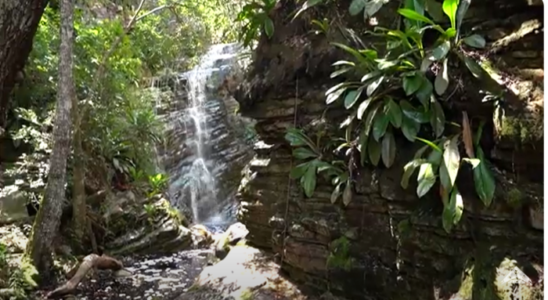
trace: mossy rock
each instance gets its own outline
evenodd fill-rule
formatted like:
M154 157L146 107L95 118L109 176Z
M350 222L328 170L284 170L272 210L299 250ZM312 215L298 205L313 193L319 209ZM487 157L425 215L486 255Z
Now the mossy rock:
M497 258L497 255L492 255L487 249L481 249L468 259L466 266L461 275L461 282L460 287L457 293L458 299L469 300L512 300L516 299L525 300L534 300L543 299L543 289L541 285L535 283L524 271L528 266L522 266L515 260L509 257Z

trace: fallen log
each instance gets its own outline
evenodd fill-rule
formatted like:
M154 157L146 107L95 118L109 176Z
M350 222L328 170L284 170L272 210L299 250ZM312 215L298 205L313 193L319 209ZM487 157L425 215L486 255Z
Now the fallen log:
M123 266L121 262L111 257L104 255L90 254L85 257L82 261L80 265L75 266L66 276L70 279L64 284L46 295L47 298L54 298L63 296L69 294L73 293L78 285L84 278L89 271L93 269L106 270L110 270L117 271L123 268Z

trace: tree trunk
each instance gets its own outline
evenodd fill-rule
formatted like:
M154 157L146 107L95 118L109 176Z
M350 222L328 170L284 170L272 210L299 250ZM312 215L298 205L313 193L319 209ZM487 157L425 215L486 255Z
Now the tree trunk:
M7 113L9 106L9 96L16 82L17 74L22 70L26 60L32 48L32 42L40 20L48 1L46 0L0 0L0 129L5 127L6 123Z
M85 176L85 164L84 155L82 147L82 131L80 127L81 119L79 116L79 111L78 102L75 94L74 93L72 98L73 104L73 123L74 129L73 152L73 194L72 192L73 200L73 213L72 218L74 237L75 241L83 241L84 233L87 228L86 215L86 206L85 183L84 184Z
M53 132L54 142L50 162L48 181L43 202L36 219L32 236L27 249L27 255L43 279L48 279L51 263L52 246L54 238L57 234L65 198L65 190L67 158L70 153L71 117L73 78L72 66L73 62L72 56L73 40L73 0L61 0L61 25L60 34L61 38L59 55L60 59L59 66L58 100L56 109L55 126Z

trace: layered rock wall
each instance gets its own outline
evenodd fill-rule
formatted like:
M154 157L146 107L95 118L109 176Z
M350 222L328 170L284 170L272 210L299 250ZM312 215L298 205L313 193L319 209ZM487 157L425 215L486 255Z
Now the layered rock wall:
M243 114L256 120L256 129L262 141L255 145L255 156L249 165L238 196L241 205L238 217L249 229L248 240L258 246L272 248L283 258L283 266L293 277L322 290L330 289L355 299L510 299L510 293L516 295L516 286L520 287L523 299L535 299L531 287L539 284L543 266L543 229L541 216L543 207L541 164L543 134L529 134L530 139L522 139L515 129L506 137L491 120L486 128L496 132L482 139L482 145L496 166L497 187L496 198L490 208L484 208L469 182L458 183L464 188L465 216L458 227L449 235L442 229L440 200L432 197L417 199L414 186L405 191L399 186L403 165L411 158L416 146L399 140L397 164L388 170L383 168L361 170L352 202L347 206L330 201L332 185L320 181L313 197L305 198L299 183L289 179L289 172L296 163L284 138L286 129L293 126L304 127L325 116L333 124L340 119L341 112L335 108L326 111L324 91L334 83L329 78L331 63L346 57L328 43L342 40L338 30L324 35L314 35L308 20L347 14L348 1L338 1L336 5L309 10L303 17L290 22L289 14L299 8L293 1L283 0L271 15L275 25L275 36L260 41L252 68L246 80L235 93ZM472 2L466 27L478 26L491 45L503 45L490 57L508 78L523 109L514 114L542 121L543 95L543 75L542 24L542 3L490 1ZM455 97L463 99L444 109L448 118L460 119L460 110L467 110L472 116L492 118L492 111L478 106L481 101L477 86L466 85ZM329 243L345 235L350 242L350 269L327 267L326 263L331 251ZM380 26L391 27L398 4L389 2L377 17ZM371 30L370 26L347 17L336 21L358 30ZM508 205L518 197L518 207ZM408 219L410 224L404 228L399 224ZM509 164L518 152L522 157ZM513 271L521 275L509 280ZM365 39L368 45L376 41Z

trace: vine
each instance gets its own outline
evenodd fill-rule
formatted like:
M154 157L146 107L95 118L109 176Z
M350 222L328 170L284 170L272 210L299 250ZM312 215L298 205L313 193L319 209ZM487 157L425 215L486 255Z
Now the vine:
M447 101L452 95L441 98L448 90L450 78L449 60L457 57L477 79L485 78L486 72L477 61L466 54L465 47L484 48L486 43L482 36L474 34L461 38L460 27L471 1L446 0L438 7L427 1L405 1L397 13L403 17L403 30L378 27L367 34L383 38L386 43L386 51L381 52L374 49L358 49L339 43L331 43L354 57L353 61L343 60L334 63L335 70L330 78L341 78L340 82L328 89L326 95L326 105L337 105L339 98L349 114L339 127L345 130L345 137L335 150L335 159L327 160L329 147L323 149L301 130L294 128L288 130L286 137L293 149L293 155L296 159L305 161L291 170L291 177L299 180L306 196L311 197L314 192L318 173L331 180L335 187L331 197L333 204L342 194L343 204L348 205L352 198L352 172L357 164L356 157L362 167L367 164L377 166L381 163L389 169L394 163L397 152L395 134L398 130L410 142L420 141L425 144L405 166L400 186L407 189L409 180L418 168L416 194L420 198L429 193L439 179L439 193L444 205L442 216L443 227L448 232L461 220L463 209L463 201L456 182L457 175L461 166L466 163L472 166L476 193L485 206L489 206L494 198L495 180L479 142L483 125L474 137L467 114L463 112L461 124L448 123L456 127L448 133L447 124L441 101ZM349 8L350 15L356 15L363 12L366 19L378 11L385 2L379 1L353 0ZM431 45L425 42L424 36L427 31L437 33L437 40ZM313 6L325 2L309 0L305 2L295 15ZM439 20L444 15L449 18L450 27L445 28L432 19ZM459 150L461 143L464 147L466 156L461 156Z

